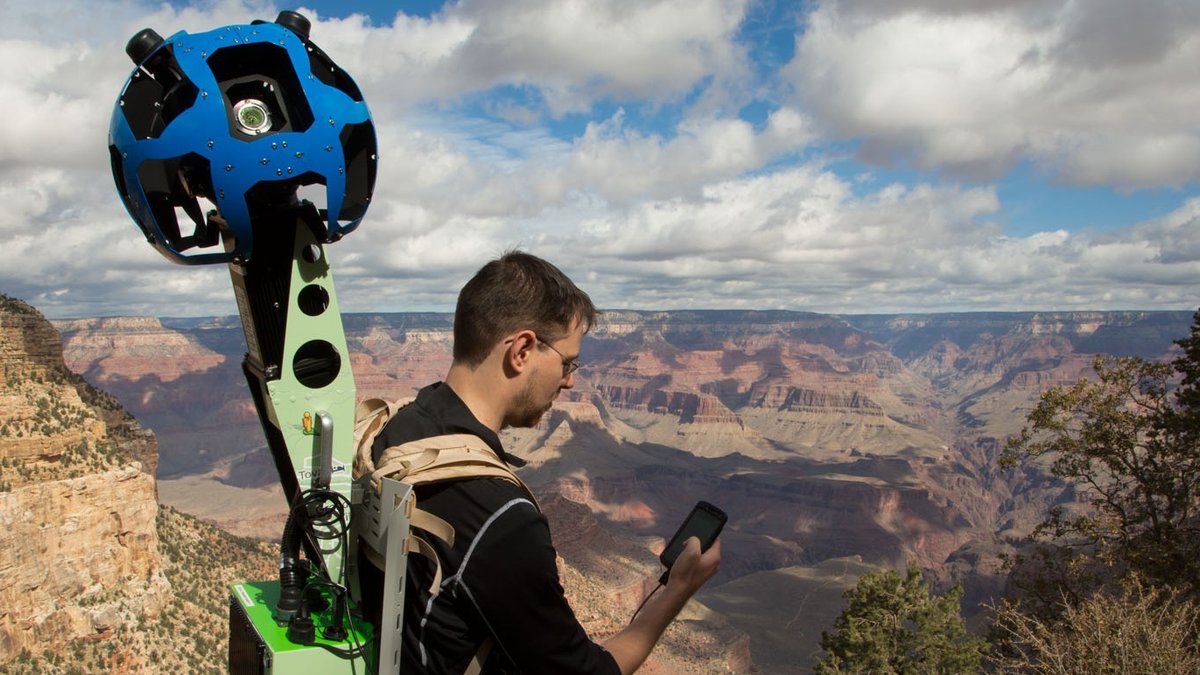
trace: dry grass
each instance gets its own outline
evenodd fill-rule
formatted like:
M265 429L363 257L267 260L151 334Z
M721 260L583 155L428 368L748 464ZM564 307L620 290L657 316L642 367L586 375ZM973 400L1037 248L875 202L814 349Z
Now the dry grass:
M997 651L994 662L1000 672L1046 675L1074 675L1080 673L1109 673L1127 675L1191 675L1200 672L1200 645L1197 641L1197 630L1200 626L1200 610L1194 602L1183 600L1162 589L1147 589L1135 583L1114 595L1099 593L1074 606L1065 606L1062 619L1053 625L1021 612L1019 605L1006 603L997 608L996 627L1004 648Z

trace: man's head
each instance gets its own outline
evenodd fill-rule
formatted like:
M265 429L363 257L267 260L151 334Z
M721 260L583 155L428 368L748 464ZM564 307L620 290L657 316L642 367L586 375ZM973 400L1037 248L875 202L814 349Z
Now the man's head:
M485 265L460 291L454 325L454 360L447 380L481 420L493 428L533 426L551 406L561 390L571 388L583 337L594 323L597 312L590 298L553 265L527 253L512 251Z
M524 329L532 329L543 343L550 345L567 336L577 321L581 323L585 334L593 325L597 312L590 298L553 264L527 253L511 251L483 266L460 292L455 314L453 358L455 362L473 366L483 362L497 344L515 332Z

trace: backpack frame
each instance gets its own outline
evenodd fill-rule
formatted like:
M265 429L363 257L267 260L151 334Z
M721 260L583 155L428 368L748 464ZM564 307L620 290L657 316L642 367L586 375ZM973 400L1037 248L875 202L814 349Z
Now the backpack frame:
M398 411L413 401L413 396L394 400L374 398L364 400L357 406L355 418L353 475L356 493L360 494L352 520L354 532L352 539L372 564L384 571L383 593L378 641L379 653L376 672L398 672L403 634L404 601L408 554L416 552L433 562L435 573L429 591L434 596L440 591L442 575L441 563L426 536L435 536L451 547L454 543L455 531L448 522L418 507L413 487L420 484L485 477L501 478L516 484L537 504L530 489L482 439L470 434L451 434L425 438L386 448L377 464L374 460L373 445L380 432ZM492 645L491 639L485 640L463 675L475 675L480 672ZM354 589L355 595L361 599L361 589Z

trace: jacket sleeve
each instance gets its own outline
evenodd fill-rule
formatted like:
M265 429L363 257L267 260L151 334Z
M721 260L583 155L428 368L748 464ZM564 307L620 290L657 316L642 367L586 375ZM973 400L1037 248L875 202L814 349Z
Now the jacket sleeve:
M620 674L617 664L607 651L589 639L565 597L556 566L556 556L546 519L529 500L516 500L496 516L476 543L462 577L465 590L495 639L491 657L510 661L521 673L559 673L564 675L589 673Z

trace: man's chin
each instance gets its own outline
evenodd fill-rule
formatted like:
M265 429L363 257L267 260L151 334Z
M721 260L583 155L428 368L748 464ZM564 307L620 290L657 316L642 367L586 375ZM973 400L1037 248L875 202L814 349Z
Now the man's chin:
M545 415L549 410L551 406L547 406L545 409L535 415L531 415L526 417L515 419L507 425L514 428L532 428L537 426Z

